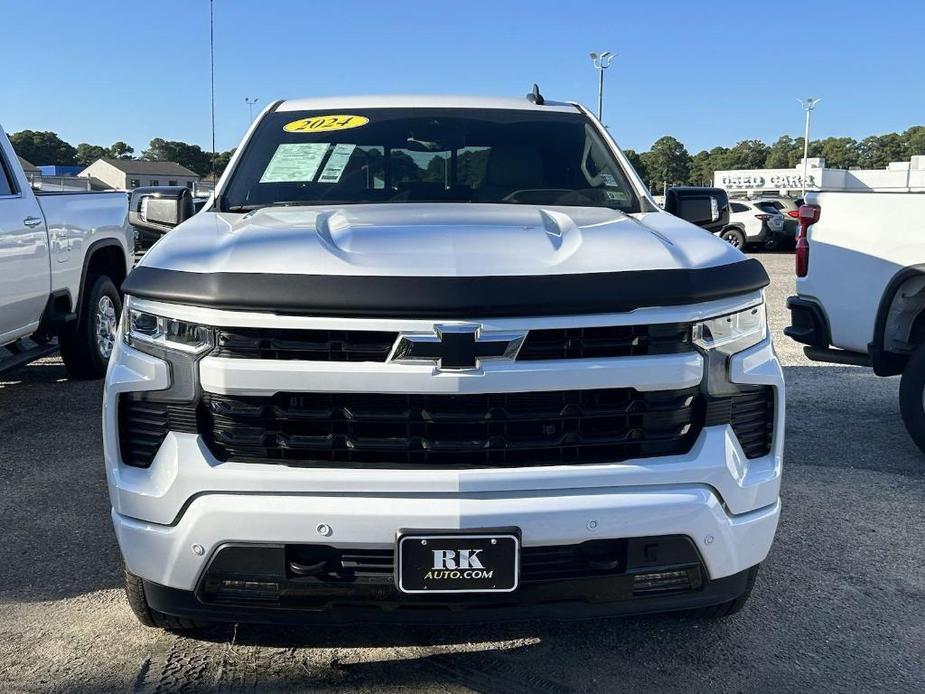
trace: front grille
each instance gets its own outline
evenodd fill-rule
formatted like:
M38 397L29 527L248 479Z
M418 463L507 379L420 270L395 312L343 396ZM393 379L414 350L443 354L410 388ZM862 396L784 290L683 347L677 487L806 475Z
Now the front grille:
M766 455L771 451L773 440L774 410L774 389L770 385L745 388L740 394L719 398L708 399L705 421L705 425L730 424L747 458L751 459Z
M604 462L687 453L703 426L702 399L697 388L642 393L629 388L614 389L467 395L421 395L301 393L281 393L268 397L203 394L201 434L218 459L285 463L293 465L387 467L506 467Z
M385 362L398 336L397 332L350 330L243 328L223 328L218 330L214 356L251 359L362 362ZM686 352L693 349L690 323L544 329L530 331L516 360L548 360L640 356Z
M168 432L197 433L197 417L195 404L186 403L171 403L145 399L143 393L124 393L119 395L119 436L121 457L124 464L137 467L149 467Z
M273 360L295 360L349 362L384 362L399 334L394 332L343 330L237 328L218 330L214 356Z
M686 352L693 349L690 324L664 324L531 330L516 358L520 360L571 359L640 356Z

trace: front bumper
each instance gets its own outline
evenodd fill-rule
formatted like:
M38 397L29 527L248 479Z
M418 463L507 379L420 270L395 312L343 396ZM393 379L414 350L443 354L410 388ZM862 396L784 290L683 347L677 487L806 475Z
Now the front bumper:
M207 617L191 606L207 566L219 548L230 543L324 544L342 548L392 549L399 529L472 529L515 526L521 531L523 548L572 545L595 540L685 535L695 545L705 581L703 588L685 597L695 603L680 605L681 596L663 596L651 611L714 603L741 590L743 572L763 561L772 543L780 511L779 495L784 425L784 387L782 373L769 340L731 358L728 378L734 383L768 385L775 389L774 436L770 454L748 460L730 425L705 426L687 454L624 461L619 463L488 469L388 469L307 468L217 461L197 434L169 433L148 469L123 466L118 451L118 393L163 390L171 384L167 363L119 343L111 361L104 401L104 447L114 526L128 570L146 580L153 606L171 615ZM331 368L300 363L255 364L245 359L229 368L215 360L200 367L201 386L211 392L254 392L254 388L331 391L358 388L380 392L438 388L452 392L492 392L564 387L642 387L652 391L695 386L703 378L702 358L696 354L592 361L580 368L565 361L551 374L516 363L504 371L487 370L477 378L444 374L436 377L409 366L398 381L391 368Z
M735 574L762 561L770 549L780 513L780 501L744 514L729 515L715 492L705 485L680 485L648 488L564 490L558 492L351 496L327 495L204 494L192 500L176 524L166 526L140 521L112 512L116 533L128 570L154 583L187 591L194 590L213 553L225 543L320 543L339 547L392 548L400 529L417 528L456 530L512 526L521 529L524 548L574 544L590 540L685 534L693 540L711 579Z

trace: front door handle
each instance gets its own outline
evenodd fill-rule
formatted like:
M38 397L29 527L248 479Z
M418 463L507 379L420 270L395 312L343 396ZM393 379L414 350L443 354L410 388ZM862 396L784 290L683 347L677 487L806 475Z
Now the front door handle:
M23 221L24 225L30 228L33 228L43 223L43 220L40 218L32 216L28 216Z

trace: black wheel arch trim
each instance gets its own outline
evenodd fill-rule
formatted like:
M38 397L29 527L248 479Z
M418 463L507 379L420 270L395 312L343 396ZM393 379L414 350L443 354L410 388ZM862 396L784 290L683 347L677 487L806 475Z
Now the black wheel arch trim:
M111 237L97 240L88 246L87 251L84 255L76 304L73 308L73 312L77 315L79 315L83 303L84 291L88 274L90 261L96 252L105 247L114 246L119 249L124 258L128 257L124 246L117 238ZM126 261L126 273L128 274L130 270L128 263Z
M880 301L875 320L873 339L867 346L875 373L879 376L887 376L896 375L902 372L909 357L886 351L884 345L887 318L894 299L901 285L911 278L925 274L925 263L906 267L898 271L887 284Z
M233 310L268 311L284 314L355 317L441 318L587 314L625 312L644 307L690 304L730 297L762 289L769 284L769 277L758 259L746 259L729 264L697 269L668 269L562 275L458 277L399 277L236 273L198 273L140 266L132 270L122 287L125 293L138 298Z

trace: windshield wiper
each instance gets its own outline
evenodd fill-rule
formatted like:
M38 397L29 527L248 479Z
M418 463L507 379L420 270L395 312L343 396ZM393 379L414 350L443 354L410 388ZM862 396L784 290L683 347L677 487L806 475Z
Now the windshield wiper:
M234 212L238 213L243 212L249 212L268 207L274 207L297 206L311 204L310 202L302 201L275 201L277 202L246 205L241 205L229 206L227 209L228 212Z
M226 211L234 213L244 213L270 207L316 206L340 205L351 204L366 204L366 201L344 200L304 200L300 201L278 201L269 203L229 206Z

